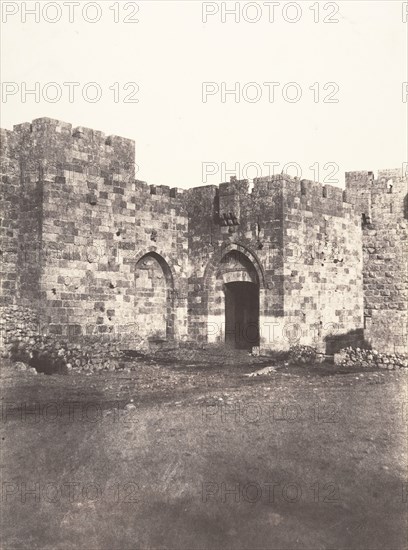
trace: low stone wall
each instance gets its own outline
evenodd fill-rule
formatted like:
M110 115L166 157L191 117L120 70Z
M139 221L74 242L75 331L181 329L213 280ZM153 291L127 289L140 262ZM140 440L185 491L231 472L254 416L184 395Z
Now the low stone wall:
M35 344L35 338L39 336L39 327L40 325L38 316L36 312L30 308L17 305L9 305L0 308L0 350L2 358L10 357L12 347L19 343L29 346Z
M38 317L30 308L14 305L1 308L0 313L0 348L2 358L9 359L15 362L23 362L36 369L40 372L65 374L70 371L86 371L93 372L101 370L117 370L122 367L119 362L123 355L122 349L128 347L123 340L115 337L106 338L96 337L83 337L70 341L59 339L55 336L44 333Z
M366 350L367 349L353 348L349 347L342 350L338 353L334 355L334 361L337 365L350 367L379 368L391 370L395 370L401 368L408 368L408 356L403 354L396 353L390 354L381 353L374 349Z

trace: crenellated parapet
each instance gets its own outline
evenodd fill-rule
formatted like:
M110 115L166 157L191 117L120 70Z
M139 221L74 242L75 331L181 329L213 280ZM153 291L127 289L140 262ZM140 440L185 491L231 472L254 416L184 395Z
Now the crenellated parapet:
M245 211L251 208L254 212L268 208L285 210L292 209L297 209L301 211L313 211L317 213L338 216L351 215L353 211L347 192L338 187L308 180L295 178L285 174L254 178L252 190L249 190L249 180L238 180L233 176L229 182L222 183L217 186L206 186L188 190L188 197L199 199L203 189L210 189L218 207L217 211L220 221L239 220Z

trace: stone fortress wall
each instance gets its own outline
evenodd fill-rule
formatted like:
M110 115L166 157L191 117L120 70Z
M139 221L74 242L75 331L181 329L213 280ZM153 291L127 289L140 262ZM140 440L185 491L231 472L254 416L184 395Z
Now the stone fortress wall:
M389 352L407 352L407 179L398 171L381 171L376 182L370 172L347 172L345 190L283 175L255 179L251 193L248 181L231 178L230 182L186 190L136 181L134 141L50 119L42 118L1 131L1 195L2 319L16 317L20 323L37 323L41 330L61 339L127 337L131 334L135 343L162 341L226 344L241 348L259 344L262 349L286 349L295 343L312 345L324 351L352 343L368 343Z

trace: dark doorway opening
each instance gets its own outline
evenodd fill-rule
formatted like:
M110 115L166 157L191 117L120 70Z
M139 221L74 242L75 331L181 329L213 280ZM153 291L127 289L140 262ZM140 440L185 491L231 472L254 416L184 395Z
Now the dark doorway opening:
M259 346L259 285L249 282L232 282L225 284L225 341L227 346L239 349L250 349L255 346Z

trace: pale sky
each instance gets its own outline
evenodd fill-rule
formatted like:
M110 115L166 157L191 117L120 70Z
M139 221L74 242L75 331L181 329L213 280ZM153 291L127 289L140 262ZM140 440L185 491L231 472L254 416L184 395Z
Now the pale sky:
M134 139L136 143L137 178L152 183L184 188L227 181L232 173L248 178L268 174L275 162L279 174L286 163L295 163L302 168L301 177L344 185L344 171L401 167L407 160L407 102L403 102L403 83L407 81L407 46L408 24L403 19L404 2L388 0L327 2L297 2L302 11L284 1L275 7L272 21L270 3L240 1L237 14L228 15L222 22L224 8L233 8L236 2L164 1L104 2L81 2L74 12L74 22L69 22L70 7L62 6L60 22L52 23L48 21L59 17L53 2L40 2L39 23L30 15L23 21L23 4L31 10L36 2L3 2L1 78L3 84L1 126L5 128L44 116ZM63 93L55 103L32 95L22 96L23 86L34 88L35 83L52 99L57 88L46 85L55 82ZM101 99L93 104L82 97L82 90L89 82L96 82L102 93ZM287 102L282 95L283 86L292 81L298 84L285 88L290 99L301 89L302 96L298 102ZM237 100L230 94L221 101L221 88L231 89L239 82L240 93ZM137 103L124 103L123 98L134 90L132 82L138 84ZM65 82L78 82L72 103ZM119 83L120 95L118 103L114 101L114 82ZM85 17L100 20L94 23L87 22L82 13L85 4L89 4ZM202 93L203 82L211 93L203 103ZM265 83L276 83L274 98L270 97L271 87ZM330 94L338 103L322 102ZM338 23L323 23L323 18L338 19ZM125 16L139 23L122 22ZM207 23L203 22L203 11L207 12ZM91 98L95 88L87 89ZM287 172L297 174L292 166Z

